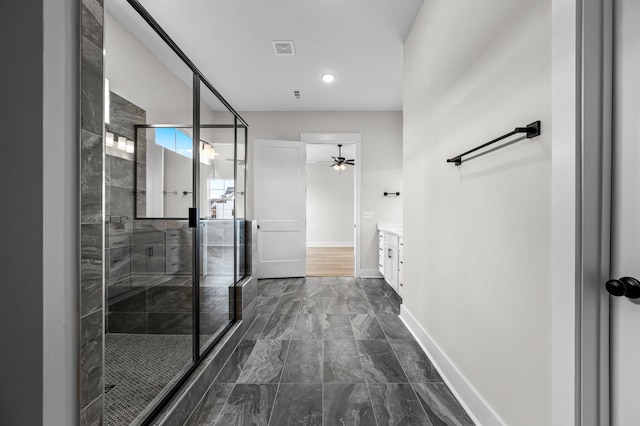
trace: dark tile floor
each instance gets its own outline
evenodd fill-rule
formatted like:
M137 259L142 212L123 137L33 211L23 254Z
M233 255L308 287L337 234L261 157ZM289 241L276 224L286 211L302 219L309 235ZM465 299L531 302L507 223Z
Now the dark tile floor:
M330 278L262 280L258 282L259 302L258 315L186 425L332 425L434 425L474 425L471 420L449 390L423 351L398 317L401 300L384 281L376 279Z

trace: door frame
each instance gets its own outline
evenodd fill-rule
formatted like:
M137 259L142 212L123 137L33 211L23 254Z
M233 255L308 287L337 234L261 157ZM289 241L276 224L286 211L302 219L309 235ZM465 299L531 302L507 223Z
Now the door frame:
M611 171L612 126L613 0L552 0L552 11L552 265L551 295L552 299L551 342L552 365L551 378L551 425L609 425L609 356L608 339L609 297L602 285L609 277L610 245Z
M355 145L355 159L354 174L355 178L354 203L354 220L355 224L354 237L354 277L370 276L370 272L361 270L361 261L360 257L361 251L361 188L361 133L320 133L300 132L300 141L304 143L323 144L330 144L347 143Z

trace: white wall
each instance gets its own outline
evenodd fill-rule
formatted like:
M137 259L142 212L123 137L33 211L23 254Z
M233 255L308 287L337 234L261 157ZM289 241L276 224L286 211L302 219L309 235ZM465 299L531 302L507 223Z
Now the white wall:
M544 425L550 423L551 332L550 327L551 109L551 1L509 0L473 1L426 0L405 45L404 122L404 306L481 399L508 425ZM542 120L542 135L535 139L521 141L455 167L445 159L535 120Z
M378 241L376 226L378 222L402 222L402 197L383 197L383 191L402 191L402 112L390 112L240 112L249 125L249 137L247 181L247 218L253 218L253 188L252 161L253 139L299 140L302 132L341 133L361 133L362 191L361 196L362 212L373 211L373 219L362 219L361 269L369 270L371 274L376 274L378 265Z
M346 170L339 172L325 164L307 164L307 246L354 246L354 190L355 186L354 177L354 167L347 166Z

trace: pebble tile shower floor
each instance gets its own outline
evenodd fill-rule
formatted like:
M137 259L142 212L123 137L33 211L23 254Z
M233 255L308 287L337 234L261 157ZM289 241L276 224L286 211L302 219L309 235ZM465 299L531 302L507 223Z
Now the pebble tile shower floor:
M383 280L375 279L309 277L297 279L258 280L258 315L185 425L275 425L361 425L366 426L407 425L411 426L470 425L474 424L452 394L418 344L398 317L401 300Z

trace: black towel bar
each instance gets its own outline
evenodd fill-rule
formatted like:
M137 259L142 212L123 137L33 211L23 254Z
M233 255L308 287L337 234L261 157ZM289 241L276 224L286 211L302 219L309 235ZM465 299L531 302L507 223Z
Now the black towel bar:
M501 140L519 133L526 133L526 138L533 138L541 134L541 121L537 121L530 124L525 127L518 127L513 131L492 140L477 147L451 158L447 159L447 163L455 163L456 167L462 164L462 157L488 146Z

